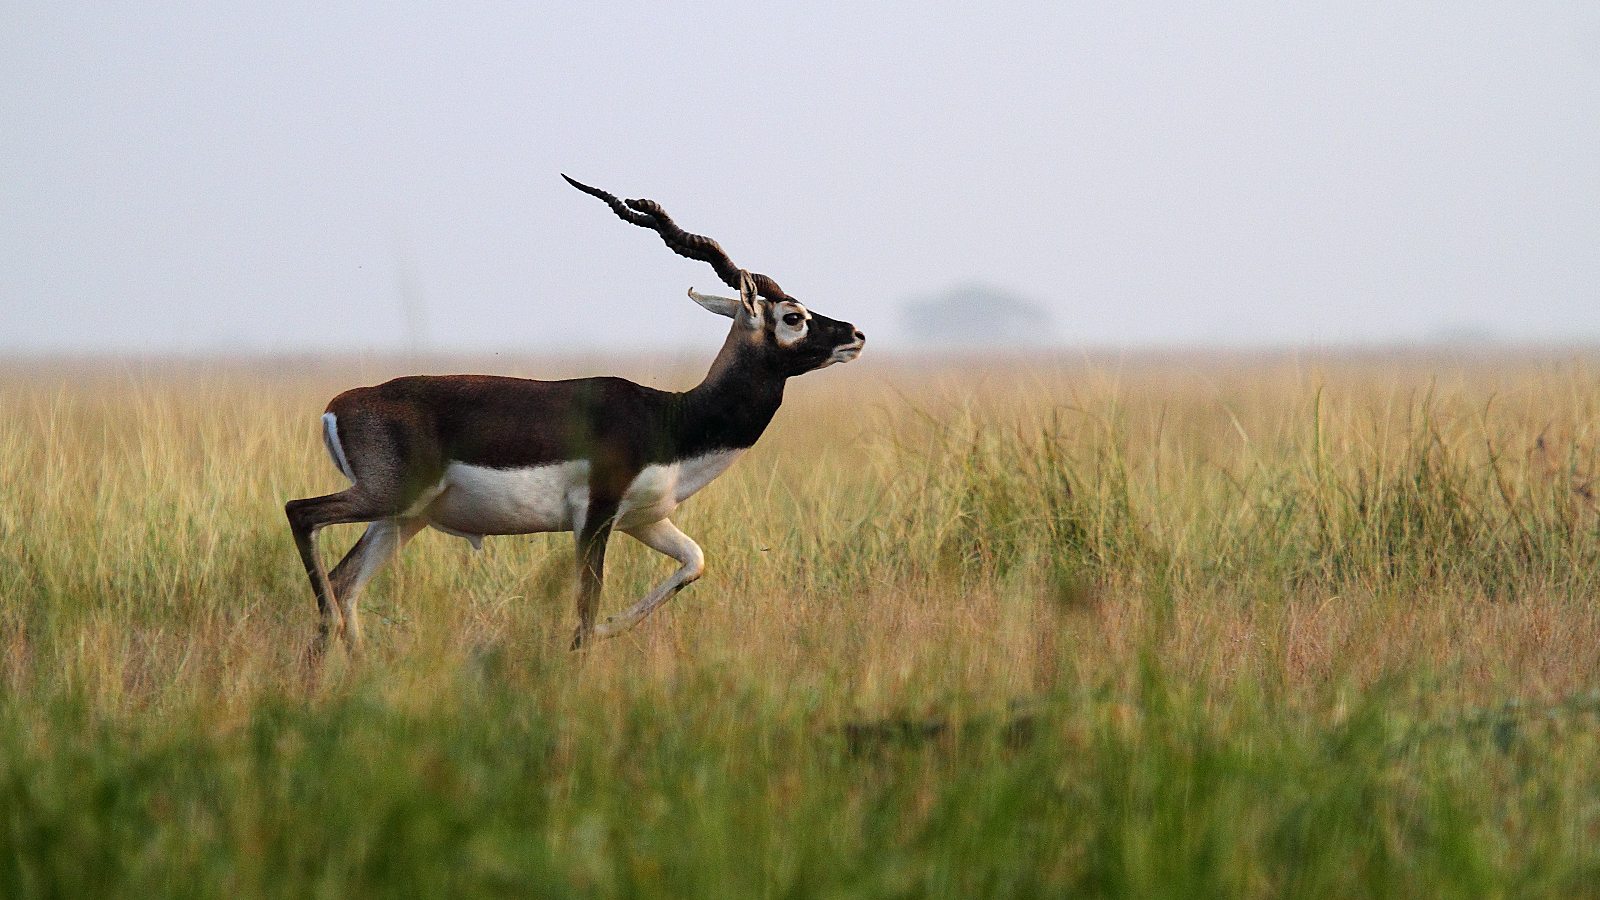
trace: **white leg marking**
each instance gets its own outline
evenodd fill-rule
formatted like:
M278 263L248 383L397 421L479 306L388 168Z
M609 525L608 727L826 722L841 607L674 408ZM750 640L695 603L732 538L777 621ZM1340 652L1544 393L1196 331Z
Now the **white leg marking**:
M609 617L595 628L594 634L596 638L612 637L631 628L674 595L679 590L700 577L704 570L704 554L699 546L666 518L652 523L626 529L627 533L653 549L680 562L681 567L632 607L618 615Z
M386 519L370 523L352 557L335 569L337 575L345 565L354 566L353 572L342 586L336 583L335 590L348 646L359 650L363 641L357 613L357 602L364 588L371 580L426 523L419 520L404 520Z
M356 480L343 448L337 430L337 420L335 414L331 412L325 412L322 417L324 428L324 436L327 449L336 466L353 484Z

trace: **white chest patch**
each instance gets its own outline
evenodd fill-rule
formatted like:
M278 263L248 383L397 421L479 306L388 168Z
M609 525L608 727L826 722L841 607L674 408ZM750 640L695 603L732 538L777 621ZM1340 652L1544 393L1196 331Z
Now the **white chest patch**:
M650 465L639 473L628 487L618 512L618 527L624 529L646 524L668 517L678 505L708 484L730 466L743 450L722 450L670 464Z
M433 527L462 536L518 534L573 530L580 526L589 501L589 463L580 461L525 468L501 469L453 463L448 467L436 493L419 512ZM681 503L731 466L743 450L722 450L670 464L650 465L640 472L626 490L617 514L617 527L624 530L664 519Z
M676 482L676 500L680 503L700 490L725 471L744 453L744 449L730 449L713 452L677 463L678 471Z

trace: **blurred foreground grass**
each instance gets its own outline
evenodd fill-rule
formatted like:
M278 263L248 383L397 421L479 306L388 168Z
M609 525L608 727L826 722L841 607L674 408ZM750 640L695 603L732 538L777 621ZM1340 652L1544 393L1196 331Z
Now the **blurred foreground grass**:
M1224 358L934 367L871 360L798 379L769 437L676 517L708 552L708 575L636 630L581 657L568 654L570 537L492 538L481 555L437 532L422 535L363 600L372 659L307 686L296 665L316 616L281 514L282 501L340 485L319 443L317 414L336 390L393 374L378 362L359 370L193 365L141 371L8 370L0 389L0 896L608 895L716 896L1090 894L1156 896L1600 894L1600 482L1600 377L1591 359L1399 360ZM671 565L622 537L613 546L605 609L629 603ZM636 363L631 378L684 388L699 373ZM581 374L615 368L528 364L510 374ZM353 529L324 538L330 555L355 539Z

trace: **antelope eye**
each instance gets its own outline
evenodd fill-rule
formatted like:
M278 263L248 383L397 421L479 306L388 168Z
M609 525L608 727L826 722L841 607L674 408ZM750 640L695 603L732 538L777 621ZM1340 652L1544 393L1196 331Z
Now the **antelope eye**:
M784 323L792 327L796 327L800 325L803 320L802 314L791 312L783 316Z

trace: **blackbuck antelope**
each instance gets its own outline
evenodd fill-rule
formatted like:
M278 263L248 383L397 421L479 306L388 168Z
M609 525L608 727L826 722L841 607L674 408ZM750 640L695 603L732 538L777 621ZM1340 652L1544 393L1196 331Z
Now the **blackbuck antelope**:
M699 305L734 322L704 381L686 393L665 392L613 377L549 381L478 375L412 376L344 392L331 401L321 419L327 451L352 486L335 494L289 501L284 508L322 616L311 656L320 658L331 633L340 633L352 656L363 646L356 603L363 588L409 539L428 526L480 545L483 536L573 531L577 548L575 649L633 626L704 572L703 552L670 519L676 507L719 475L759 438L781 404L787 378L858 357L865 337L854 325L813 313L766 276L738 269L714 239L685 232L653 200L625 200L567 178L574 187L604 201L624 221L655 230L676 254L710 263L721 280L740 294L735 298L688 293ZM627 610L596 625L607 541L617 529L681 564L674 573ZM343 523L369 523L364 535L329 574L315 549L320 528Z

